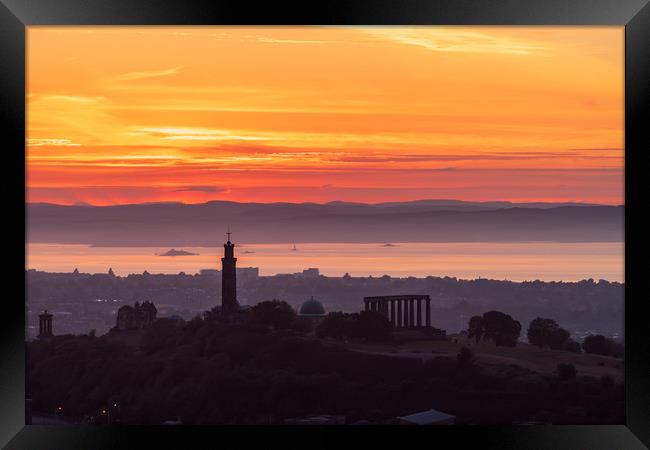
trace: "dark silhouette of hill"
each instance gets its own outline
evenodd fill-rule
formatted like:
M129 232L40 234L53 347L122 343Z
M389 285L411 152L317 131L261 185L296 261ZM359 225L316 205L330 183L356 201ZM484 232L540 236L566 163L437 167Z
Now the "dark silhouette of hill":
M316 242L457 242L555 241L564 242L623 242L624 207L580 204L559 204L545 203L515 204L507 202L476 203L448 200L424 200L412 202L371 204L335 202L325 204L307 203L243 203L216 201L199 204L163 203L104 206L66 206L40 203L27 205L28 241L33 242L88 244L102 246L209 246L222 244L222 232L229 224L237 233L237 241L247 243Z
M206 316L184 323L162 318L142 330L115 331L103 336L87 335L62 335L26 343L26 380L34 412L56 411L59 406L71 418L79 420L91 415L99 418L99 423L154 425L177 419L188 425L245 424L283 424L286 419L328 414L345 416L346 424L364 420L379 424L392 424L396 416L433 408L455 415L457 424L510 424L514 422L531 421L559 424L619 424L624 422L624 386L611 378L576 375L575 370L569 376L536 373L518 365L473 363L471 356L464 361L453 356L435 356L426 360L348 350L340 342L320 340L294 329L280 330L252 321L239 325L221 324L216 317ZM568 354L562 357L580 360L583 355Z

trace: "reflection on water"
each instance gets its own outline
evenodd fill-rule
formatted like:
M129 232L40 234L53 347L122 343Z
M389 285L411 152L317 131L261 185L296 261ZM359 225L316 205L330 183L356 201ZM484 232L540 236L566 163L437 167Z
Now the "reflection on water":
M480 277L518 281L535 279L572 281L591 278L624 281L624 243L529 243L390 243L363 244L329 243L297 244L295 251L293 244L261 244L239 245L236 249L239 267L259 267L261 275L298 272L311 267L319 268L322 275L341 276L346 272L353 276L381 276L385 274L400 277L448 276L471 279ZM117 276L146 271L153 273L197 273L200 269L220 268L223 248L207 247L185 247L181 249L198 255L176 256L156 256L171 248L151 247L92 247L84 245L27 244L27 267L52 272L71 272L77 267L81 272L104 273L111 267Z

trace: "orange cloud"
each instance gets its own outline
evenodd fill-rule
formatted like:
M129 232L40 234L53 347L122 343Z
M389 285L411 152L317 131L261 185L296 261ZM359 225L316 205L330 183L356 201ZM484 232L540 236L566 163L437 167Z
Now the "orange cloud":
M472 200L551 200L623 203L623 31L622 27L28 27L27 164L28 200L106 204L167 200L193 202L221 199L247 201L376 201L442 197Z

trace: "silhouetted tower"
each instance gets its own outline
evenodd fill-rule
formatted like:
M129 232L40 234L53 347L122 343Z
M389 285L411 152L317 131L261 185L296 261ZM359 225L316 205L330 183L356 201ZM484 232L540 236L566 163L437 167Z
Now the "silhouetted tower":
M52 329L52 315L45 310L42 314L39 315L39 333L38 338L41 339L47 338L53 336Z
M234 256L234 249L235 245L230 242L230 230L229 227L227 233L228 239L224 246L224 256L222 259L222 313L230 313L239 309L236 292L236 259Z

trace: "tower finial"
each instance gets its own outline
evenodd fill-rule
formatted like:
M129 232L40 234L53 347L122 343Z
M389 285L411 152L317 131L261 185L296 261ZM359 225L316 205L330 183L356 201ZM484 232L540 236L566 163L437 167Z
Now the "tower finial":
M227 234L226 232L228 238L227 241L230 242L230 237L231 233L230 230L230 226L228 223L227 231L228 229Z

